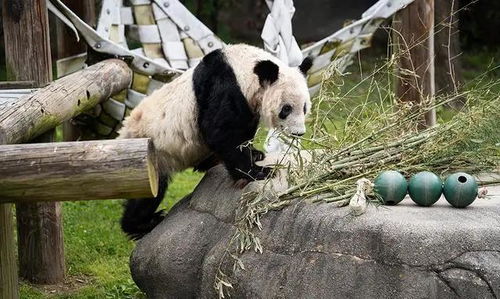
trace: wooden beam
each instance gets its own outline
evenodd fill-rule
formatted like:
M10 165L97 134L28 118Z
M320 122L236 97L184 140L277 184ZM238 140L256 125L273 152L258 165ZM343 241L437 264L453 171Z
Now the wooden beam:
M48 26L48 15L45 0L21 1L3 0L3 21L7 74L7 80L28 81L34 81L42 85L46 84L52 80L52 64L50 52L50 44Z
M65 121L93 107L100 102L108 98L112 95L128 87L132 78L132 73L125 62L117 59L110 59L94 65L90 67L57 80L46 87L41 89L34 93L21 98L11 105L0 107L0 144L7 144L27 142L39 135L55 127Z
M13 202L30 203L44 201L51 201L129 198L151 198L156 196L158 191L158 169L153 144L149 139L117 139L113 140L72 142L24 144L20 145L0 145L0 203Z
M434 71L434 0L415 0L414 2L396 14L393 20L393 41L396 48L395 52L398 58L396 86L396 95L400 102L411 102L420 105L431 105L435 94ZM435 125L436 120L436 115L434 110L428 112L419 124L421 128Z
M60 282L64 279L66 270L64 254L64 246L62 225L61 202L42 203L16 204L17 216L18 237L19 273L20 277L33 283L46 284L54 284Z

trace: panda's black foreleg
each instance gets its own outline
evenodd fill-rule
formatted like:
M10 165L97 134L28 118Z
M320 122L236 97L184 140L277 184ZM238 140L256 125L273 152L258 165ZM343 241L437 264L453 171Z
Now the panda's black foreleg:
M255 154L253 150L258 151L251 147L242 145L237 147L231 148L225 148L221 154L224 163L230 174L235 181L242 179L251 180L262 180L266 178L270 175L272 168L268 167L259 166L255 164Z
M154 198L127 199L124 205L124 210L121 222L121 228L131 240L138 240L148 233L164 219L164 215L163 211L156 211L162 200L166 192L168 185L168 178L164 178L160 181L158 195Z

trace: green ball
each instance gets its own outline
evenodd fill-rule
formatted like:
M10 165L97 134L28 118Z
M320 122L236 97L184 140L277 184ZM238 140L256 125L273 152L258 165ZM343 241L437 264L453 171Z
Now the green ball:
M421 206L430 206L439 200L442 193L442 181L438 176L431 172L424 171L418 173L411 177L408 188L408 192L412 200L417 204Z
M403 200L406 195L408 185L406 180L402 174L396 171L385 171L378 175L374 182L374 190L382 199L384 204L389 205L394 205L398 203Z
M453 207L460 208L464 208L471 204L476 198L478 193L478 186L475 178L466 173L460 172L451 175L445 180L443 190L444 195L446 199Z

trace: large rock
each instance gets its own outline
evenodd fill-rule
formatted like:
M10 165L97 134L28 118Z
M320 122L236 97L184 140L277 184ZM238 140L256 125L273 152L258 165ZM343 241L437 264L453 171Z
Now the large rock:
M215 298L214 279L221 260L226 260L222 267L235 287L231 292L233 298L489 298L500 297L500 196L495 200L478 200L466 209L454 209L442 199L431 208L418 207L408 199L393 207L369 207L366 214L358 217L350 216L348 208L337 208L331 204L309 204L301 202L289 206L280 211L271 211L261 219L263 229L256 232L262 242L263 254L248 251L240 256L245 268L233 270L231 258L221 259L235 230L233 225L241 191L235 189L223 167L217 167L210 170L194 192L176 205L165 220L139 242L131 257L131 271L136 284L151 298ZM500 194L500 189L490 188L490 193Z

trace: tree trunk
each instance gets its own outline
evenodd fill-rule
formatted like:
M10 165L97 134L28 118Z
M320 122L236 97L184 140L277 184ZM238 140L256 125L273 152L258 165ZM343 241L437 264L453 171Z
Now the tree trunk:
M396 14L393 21L393 28L394 30L393 39L396 49L395 53L398 57L398 63L396 81L396 95L400 102L411 102L416 104L416 107L423 106L429 106L433 101L435 91L434 78L434 32L433 28L434 24L434 0L416 0L414 2ZM434 126L436 119L435 111L433 110L425 114L425 119L420 120L419 127L425 127Z
M157 196L158 186L158 169L153 146L149 139L116 139L116 140L26 144L0 146L0 203L10 202L23 203L37 203L43 201L51 201L129 198L151 198ZM37 222L38 218L28 220Z

